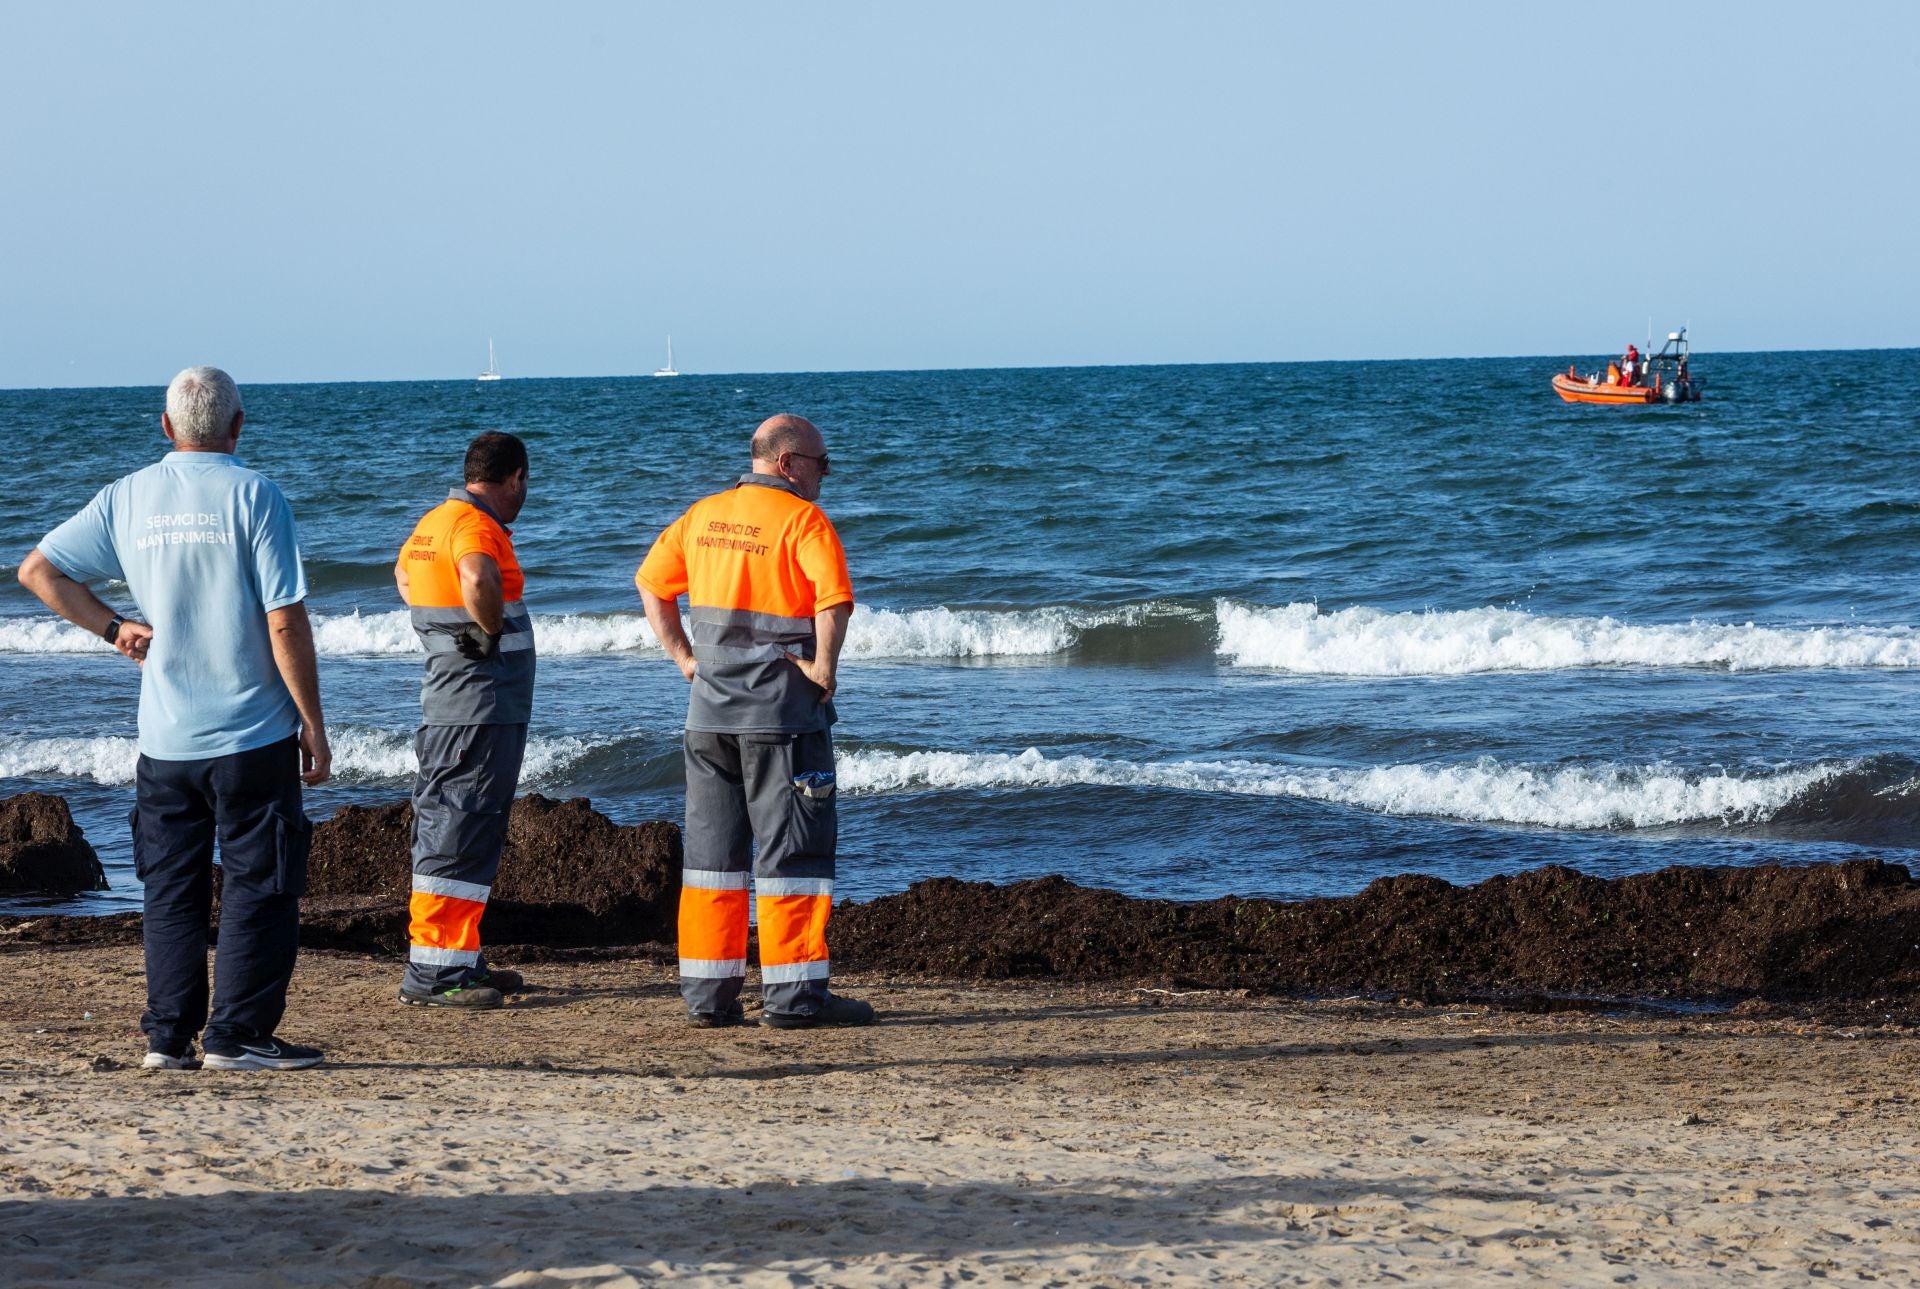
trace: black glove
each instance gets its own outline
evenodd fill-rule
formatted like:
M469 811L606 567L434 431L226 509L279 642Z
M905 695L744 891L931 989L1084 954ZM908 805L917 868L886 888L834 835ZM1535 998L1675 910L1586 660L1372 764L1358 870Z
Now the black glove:
M499 652L500 633L488 633L477 624L471 624L461 629L454 637L457 650L465 658L475 661L483 661L496 657Z

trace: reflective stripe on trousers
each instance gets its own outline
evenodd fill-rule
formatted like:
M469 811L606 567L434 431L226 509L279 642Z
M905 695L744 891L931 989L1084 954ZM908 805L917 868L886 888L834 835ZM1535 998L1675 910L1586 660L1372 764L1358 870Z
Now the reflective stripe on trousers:
M827 731L799 734L724 734L688 730L684 741L687 785L685 865L679 915L681 989L691 1014L723 1015L738 997L744 980L747 956L749 873L756 897L764 1003L771 1014L811 1014L826 996L830 967L825 933L831 907L838 820L831 737Z
M478 725L474 726L422 726L416 734L415 748L419 763L413 795L414 821L407 986L421 990L456 984L485 970L479 929L497 872L526 741L525 725Z

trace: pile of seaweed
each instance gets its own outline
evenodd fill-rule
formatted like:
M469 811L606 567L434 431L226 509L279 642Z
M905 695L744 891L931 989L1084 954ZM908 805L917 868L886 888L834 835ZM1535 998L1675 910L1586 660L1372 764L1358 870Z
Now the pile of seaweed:
M481 927L484 944L566 948L642 944L673 939L682 861L679 829L666 821L618 826L581 797L559 802L531 793L514 804L500 868ZM301 921L302 946L404 955L407 945L407 908L411 885L412 806L400 803L377 807L345 806L314 828ZM139 943L141 926L138 913L91 917L47 915L0 918L0 945Z
M1885 1003L1920 1008L1920 886L1901 865L1863 859L1803 866L1685 867L1606 880L1552 865L1463 887L1423 875L1380 879L1352 897L1292 901L1228 898L1199 902L1136 899L1052 877L1000 885L937 877L885 898L838 905L828 932L836 971L963 980L1148 981L1170 986L1305 995L1359 992L1438 1000L1478 997L1516 1002L1586 999ZM681 854L678 830L665 822L617 826L582 797L560 803L532 794L515 804L502 868L481 930L488 946L518 946L523 958L623 945L661 957L673 939ZM410 807L343 808L315 831L301 942L309 948L405 953ZM0 918L0 945L129 943L139 939L138 914Z
M1138 900L1054 878L1003 885L936 879L837 914L831 932L835 961L850 967L953 978L1156 979L1178 986L1306 994L1385 992L1436 1000L1481 995L1710 1000L1864 999L1920 995L1920 889L1903 866L1863 859L1810 866L1685 867L1606 880L1554 865L1461 887L1425 875L1380 879L1352 897L1281 902L1230 897L1203 902Z
M500 867L481 926L483 943L569 948L654 942L673 939L682 861L679 828L662 820L621 827L593 808L587 797L558 801L533 793L514 803ZM311 947L362 949L405 954L405 909L411 888L412 805L398 803L379 807L344 807L314 830L306 897L302 907L302 943Z

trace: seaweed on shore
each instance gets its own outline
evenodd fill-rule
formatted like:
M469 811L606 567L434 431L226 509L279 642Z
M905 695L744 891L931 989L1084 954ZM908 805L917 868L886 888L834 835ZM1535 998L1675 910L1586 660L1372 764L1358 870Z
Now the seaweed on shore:
M932 878L898 895L838 909L832 933L836 963L849 968L958 978L1155 979L1177 986L1299 994L1381 991L1438 1001L1480 995L1716 1001L1863 998L1920 994L1920 889L1903 866L1865 859L1807 866L1677 867L1609 880L1552 865L1463 887L1423 875L1380 879L1355 896L1285 902L1230 897L1202 902L1139 900L1050 878L1001 886Z
M1525 1007L1591 999L1795 1003L1920 1006L1920 886L1902 865L1864 859L1802 866L1690 867L1605 879L1552 865L1463 887L1418 874L1381 879L1351 897L1294 901L1226 898L1195 902L1137 899L1051 877L1002 885L930 878L897 895L837 906L829 933L836 971L963 980L1125 981L1278 994L1384 993L1431 1001L1498 998ZM482 930L489 946L518 946L530 957L627 945L636 956L660 959L672 941L681 857L678 830L666 822L617 826L581 799L558 803L532 794L516 804L505 859ZM304 947L404 954L410 812L402 805L344 809L316 829L309 897L302 906ZM138 942L138 915L0 918L0 946Z

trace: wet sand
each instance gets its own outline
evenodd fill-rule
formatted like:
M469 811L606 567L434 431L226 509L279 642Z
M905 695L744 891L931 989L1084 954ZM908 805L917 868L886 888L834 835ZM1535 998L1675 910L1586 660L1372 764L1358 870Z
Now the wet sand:
M137 949L19 947L0 954L0 1278L12 1284L629 1284L665 1276L697 1284L1415 1283L1520 1277L1569 1284L1903 1280L1920 1261L1920 1123L1912 1100L1920 1043L1910 1029L1769 1016L1542 1015L1350 1000L1307 1004L1205 992L846 979L886 1012L873 1030L809 1033L683 1028L668 968L641 961L542 964L530 972L541 990L490 1016L423 1013L392 1002L396 964L336 953L304 956L284 1033L328 1047L329 1065L295 1074L141 1072Z

